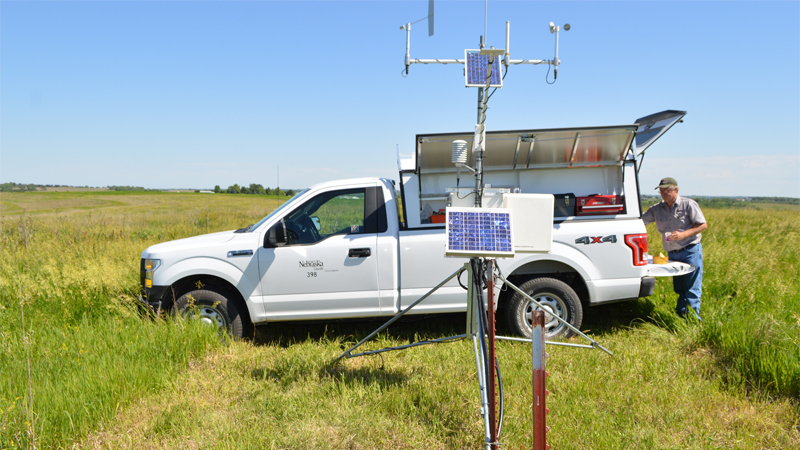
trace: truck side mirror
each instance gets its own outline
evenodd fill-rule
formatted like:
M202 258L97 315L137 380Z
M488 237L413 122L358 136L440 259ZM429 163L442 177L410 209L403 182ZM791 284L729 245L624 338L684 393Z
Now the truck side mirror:
M318 216L311 216L310 219L316 229L316 230L318 233L321 229L321 222Z
M284 246L287 244L287 234L285 222L281 221L271 227L267 233L264 245L265 248L274 248Z

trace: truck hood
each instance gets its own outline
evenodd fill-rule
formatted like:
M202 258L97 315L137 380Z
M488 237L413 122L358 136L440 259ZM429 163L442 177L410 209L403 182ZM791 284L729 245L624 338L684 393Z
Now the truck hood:
M221 232L181 239L157 244L147 248L142 254L142 258L148 258L168 252L191 250L192 249L206 248L226 243L238 235L233 231Z

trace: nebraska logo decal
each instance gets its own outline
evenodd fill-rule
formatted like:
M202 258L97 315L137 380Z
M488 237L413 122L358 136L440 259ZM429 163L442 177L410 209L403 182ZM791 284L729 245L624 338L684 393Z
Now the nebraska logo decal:
M610 235L605 237L601 236L586 236L576 239L574 243L578 244L582 243L587 245L596 243L599 244L606 243L604 242L616 243L617 241L616 235Z
M315 260L311 261L299 261L299 264L300 268L323 268L324 266L323 262L318 260Z

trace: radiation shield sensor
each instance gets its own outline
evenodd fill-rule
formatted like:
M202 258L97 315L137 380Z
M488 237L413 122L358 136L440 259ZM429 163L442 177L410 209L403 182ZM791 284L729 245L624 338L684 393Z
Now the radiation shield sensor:
M512 221L510 209L494 208L465 208L447 207L446 212L446 256L473 257L486 257L493 258L514 256L514 247L511 227Z
M502 87L502 67L500 61L500 57L505 50L499 49L494 49L472 50L467 49L465 52L465 81L466 87L487 87L487 72L491 61L492 68L488 87Z

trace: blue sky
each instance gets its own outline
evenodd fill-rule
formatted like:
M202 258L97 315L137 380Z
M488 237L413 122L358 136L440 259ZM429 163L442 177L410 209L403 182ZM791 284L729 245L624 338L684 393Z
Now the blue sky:
M412 152L416 133L471 131L475 125L477 90L464 88L461 65L412 65L408 78L401 76L406 43L400 26L426 16L427 1L378 2L144 1L25 2L0 0L0 182L102 186L133 185L155 188L201 188L256 183L275 188L279 166L281 188L299 188L330 179L369 176L397 178L396 151ZM552 86L545 82L547 66L513 66L489 104L488 130L631 124L638 117L668 109L688 110L688 116L650 148L639 177L645 193L664 176L676 177L685 195L800 196L800 2L676 1L665 2L489 1L487 45L504 48L505 21L511 21L511 59L551 59L554 42L547 23L572 24L572 30L561 34L559 78ZM425 21L412 26L411 58L463 58L464 48L476 48L484 29L484 2L436 1L436 34L428 38Z

